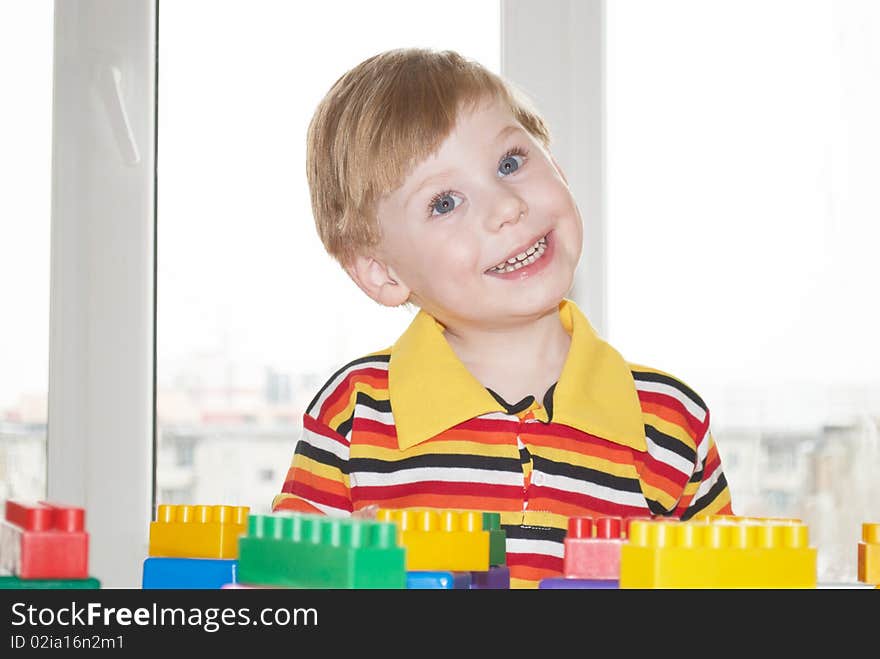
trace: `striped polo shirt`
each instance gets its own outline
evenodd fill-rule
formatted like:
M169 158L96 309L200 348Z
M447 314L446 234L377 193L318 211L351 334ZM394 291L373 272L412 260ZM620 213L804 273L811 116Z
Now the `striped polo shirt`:
M560 378L539 401L530 397L513 405L482 385L465 367L446 340L442 324L421 310L393 346L351 361L331 376L305 410L302 431L281 491L272 501L272 511L289 510L345 516L372 504L385 508L427 507L501 512L512 588L536 588L541 579L563 574L563 543L570 515L668 516L687 519L699 514L732 514L730 493L712 435L708 407L690 387L668 373L626 362L617 351L599 337L574 302L566 299L559 304L559 320L572 339Z

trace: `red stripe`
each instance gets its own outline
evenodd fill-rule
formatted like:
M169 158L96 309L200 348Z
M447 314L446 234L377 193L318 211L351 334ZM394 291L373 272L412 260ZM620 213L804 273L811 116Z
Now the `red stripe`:
M695 438L702 434L706 426L706 421L702 422L692 415L679 399L669 395L656 392L644 391L639 390L638 394L640 401L644 401L655 404L666 406L676 411L685 418L689 427L685 430L689 430ZM705 419L708 420L708 414Z
M285 491L300 497L312 503L328 506L342 510L352 512L352 503L348 498L330 494L326 492L307 485L300 482L295 481L290 484L290 489Z
M380 500L410 496L420 494L440 494L455 496L506 498L522 501L522 487L514 486L467 482L419 481L420 482L386 486L352 486L352 497L358 499Z
M549 555L533 553L515 553L507 552L507 563L511 568L511 574L513 575L514 568L518 566L527 566L531 568L543 569L554 572L562 572L563 568L563 558Z
M532 485L529 490L529 500L544 499L562 502L587 510L591 510L604 515L619 515L623 516L640 515L645 513L645 507L630 506L584 494L564 491L552 487Z
M349 446L348 440L331 428L307 415L303 415L303 427L309 431L331 440L335 441L345 447Z

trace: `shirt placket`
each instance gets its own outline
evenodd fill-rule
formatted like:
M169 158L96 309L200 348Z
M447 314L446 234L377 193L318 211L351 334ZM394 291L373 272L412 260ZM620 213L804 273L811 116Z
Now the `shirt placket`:
M523 473L523 512L527 511L530 499L533 468L533 462L531 453L522 438L522 433L526 428L526 424L534 418L534 413L530 410L518 418L517 436L516 436L521 465Z

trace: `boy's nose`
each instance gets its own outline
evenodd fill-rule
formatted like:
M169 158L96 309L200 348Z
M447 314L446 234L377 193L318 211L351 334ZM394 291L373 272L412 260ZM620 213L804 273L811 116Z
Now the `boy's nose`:
M491 229L498 230L506 224L514 225L523 219L527 210L524 204L519 199L514 203L506 203L499 207L491 219Z

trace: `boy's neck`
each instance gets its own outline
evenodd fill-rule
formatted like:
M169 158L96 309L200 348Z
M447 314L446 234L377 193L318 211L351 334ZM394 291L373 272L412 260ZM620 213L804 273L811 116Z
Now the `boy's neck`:
M540 402L547 389L559 379L569 349L571 338L562 325L556 307L541 316L525 320L520 324L494 328L490 327L446 326L445 336L452 349L477 380L497 393L509 403L515 403L529 395L533 396Z

